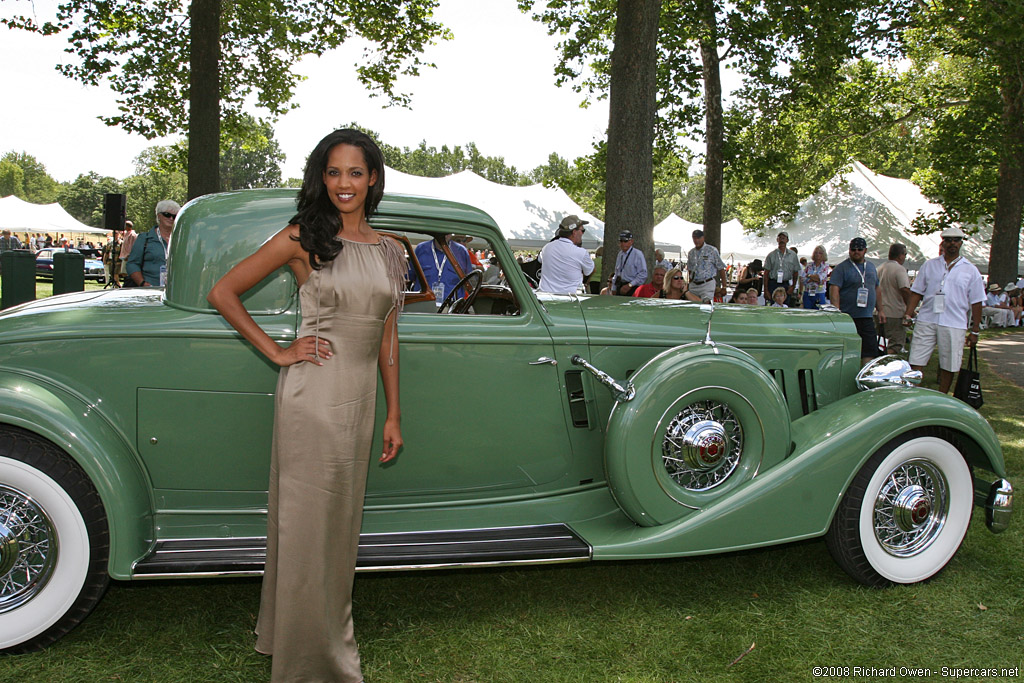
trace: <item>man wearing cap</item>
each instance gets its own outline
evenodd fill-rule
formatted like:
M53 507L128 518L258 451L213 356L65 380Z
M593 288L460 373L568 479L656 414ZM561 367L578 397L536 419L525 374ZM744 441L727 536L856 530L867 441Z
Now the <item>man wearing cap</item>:
M878 342L872 312L877 311L879 320L884 326L886 319L885 313L878 306L880 298L878 273L874 265L865 259L866 247L866 239L857 237L851 240L849 247L849 257L834 268L830 277L829 294L832 305L853 318L858 334L861 338L861 360L863 365L878 355Z
M714 246L706 244L704 233L701 229L697 229L692 232L692 239L695 246L687 253L687 269L689 276L689 291L700 297L702 301L711 301L716 295L720 297L724 296L726 279L725 264L718 251ZM720 285L715 282L718 277Z
M1000 327L1010 327L1016 324L1014 313L1010 309L1007 297L998 283L993 282L988 285L986 300L983 305L982 310L983 317L990 317L993 325Z
M800 264L797 254L787 248L789 239L787 233L783 231L777 235L778 249L769 253L764 262L764 297L766 302L772 302L772 293L780 286L786 290L787 298L792 295L800 270Z
M582 238L585 231L584 226L589 222L581 220L577 215L568 215L561 222L555 237L544 246L539 256L539 260L542 266L539 291L563 294L577 294L583 286L584 278L593 273L595 265L588 252L582 248Z
M634 241L631 231L620 231L619 238L620 252L617 256L612 279L612 293L617 295L632 296L635 288L643 284L647 278L647 268L645 256L638 250L634 248Z
M910 280L904 264L907 254L907 246L897 242L890 245L887 262L878 268L879 283L879 307L885 315L885 322L878 321L878 332L886 338L888 352L895 354L903 352L906 342L906 329L902 324L902 315L910 295Z
M965 234L959 228L951 227L942 232L942 256L926 261L922 266L911 288L911 295L904 314L904 324L909 325L916 307L921 303L911 343L909 362L914 369L923 369L937 345L939 350L939 389L943 394L949 391L954 373L960 371L965 341L972 347L976 345L980 328L985 290L984 282L977 268L959 255Z

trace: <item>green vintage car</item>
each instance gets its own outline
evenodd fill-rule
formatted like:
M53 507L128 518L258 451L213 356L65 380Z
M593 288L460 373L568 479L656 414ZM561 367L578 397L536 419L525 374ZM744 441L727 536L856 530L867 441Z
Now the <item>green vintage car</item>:
M849 318L841 314L660 300L537 294L517 267L507 267L499 284L483 284L479 272L464 273L471 295L438 304L414 256L414 245L440 234L463 233L510 265L516 258L490 216L469 206L419 197L385 196L373 225L405 243L411 268L405 309L400 324L404 448L394 463L371 466L358 562L361 571L687 556L751 548L823 536L836 561L858 581L871 585L920 582L938 573L958 551L975 504L983 508L990 530L1005 529L1013 509L999 441L986 421L962 402L917 387L906 363L889 357L860 370L860 341ZM282 228L294 211L293 190L224 193L194 200L181 211L172 244L167 288L75 293L18 306L0 313L0 650L22 652L47 646L87 617L110 580L259 575L263 569L268 470L277 368L252 349L206 302L207 291L232 266ZM285 344L295 336L300 314L293 275L283 268L248 293L245 304L270 336Z

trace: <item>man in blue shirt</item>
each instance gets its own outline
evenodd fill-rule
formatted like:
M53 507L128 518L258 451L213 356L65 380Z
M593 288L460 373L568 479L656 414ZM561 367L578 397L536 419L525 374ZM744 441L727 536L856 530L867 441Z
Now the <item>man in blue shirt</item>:
M630 231L622 231L619 236L620 252L617 256L613 275L612 290L615 295L632 296L635 288L645 283L647 276L647 269L646 260L643 254L633 246L634 242L633 237Z
M877 336L872 314L877 310L879 321L884 325L886 318L878 303L880 299L879 279L875 265L865 259L866 247L866 239L857 237L850 241L849 257L834 268L830 278L829 292L831 304L852 317L861 338L861 359L863 365L879 354Z
M426 287L434 292L438 307L454 286L461 278L442 246L446 245L464 275L470 273L473 268L467 248L461 244L451 240L452 234L436 236L433 240L422 242L415 247L415 253L426 279ZM409 279L415 291L420 289L410 263ZM462 296L464 292L460 291L457 295Z

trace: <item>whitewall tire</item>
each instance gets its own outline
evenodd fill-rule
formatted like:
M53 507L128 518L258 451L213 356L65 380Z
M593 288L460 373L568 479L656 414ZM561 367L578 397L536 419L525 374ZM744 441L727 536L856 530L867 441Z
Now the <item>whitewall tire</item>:
M959 548L966 534L973 506L973 484L971 472L950 433L915 431L893 440L872 456L860 470L841 501L826 538L830 552L844 570L862 584L874 586L917 583L933 577L947 565Z
M0 652L17 653L38 650L55 641L85 618L99 600L108 584L106 564L109 551L109 540L106 519L98 494L85 474L67 455L45 440L20 430L0 428Z

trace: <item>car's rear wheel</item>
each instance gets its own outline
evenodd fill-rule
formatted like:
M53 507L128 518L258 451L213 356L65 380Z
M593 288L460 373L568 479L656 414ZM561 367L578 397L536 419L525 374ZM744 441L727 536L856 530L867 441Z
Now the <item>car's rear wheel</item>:
M857 474L841 501L826 537L827 546L835 559L853 578L864 585L879 586L920 582L939 574L957 552L966 534L973 506L973 484L970 469L947 431L931 433L915 431L889 442L869 459Z
M21 653L41 649L60 638L85 618L101 598L108 584L107 562L109 551L108 527L102 501L84 471L66 454L46 440L17 429L3 428L0 432L0 650L7 653Z

